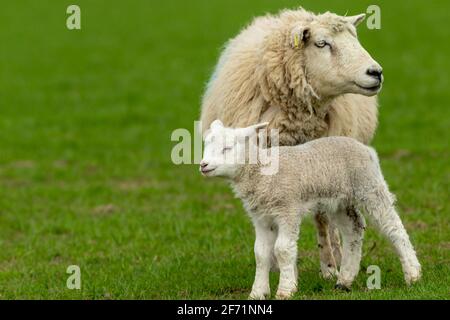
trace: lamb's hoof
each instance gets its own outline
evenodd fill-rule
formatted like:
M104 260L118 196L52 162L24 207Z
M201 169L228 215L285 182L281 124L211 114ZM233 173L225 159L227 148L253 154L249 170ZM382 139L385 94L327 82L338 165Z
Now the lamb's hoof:
M413 284L420 280L421 278L421 270L420 266L415 268L410 268L412 269L408 271L410 272L405 273L405 279L406 283L408 286Z
M275 298L278 300L287 300L292 298L296 291L295 290L293 291L278 291Z
M265 292L251 292L248 298L250 300L265 300L269 298L270 298L270 291L269 293Z
M351 290L350 288L342 284L336 284L335 287L336 290L340 290L346 292L350 292Z

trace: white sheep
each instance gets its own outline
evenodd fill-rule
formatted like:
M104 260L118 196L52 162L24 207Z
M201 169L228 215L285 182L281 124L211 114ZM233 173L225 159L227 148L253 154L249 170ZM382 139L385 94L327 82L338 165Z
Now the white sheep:
M367 144L372 140L377 124L377 101L376 94L381 90L383 79L381 67L360 44L357 35L357 26L364 20L365 14L353 16L339 16L329 12L317 15L298 7L294 10L283 10L277 14L269 14L256 18L235 37L226 43L214 72L208 83L202 102L201 113L203 133L215 119L219 119L228 127L244 127L262 122L269 121L268 127L279 130L279 146L296 145L318 138L329 136L348 136ZM341 249L339 236L336 228L330 228L326 216L315 213L315 221L317 226L322 275L326 278L333 278L341 260Z
M254 224L256 235L255 247L256 273L250 297L255 300L270 297L269 272L274 261L280 270L280 278L276 298L281 299L290 298L297 289L297 243L301 219L309 212L321 212L341 231L343 239L343 254L336 288L348 290L359 271L363 235L365 228L365 223L362 213L367 214L379 229L392 243L400 259L407 285L419 280L421 273L421 267L407 233L394 207L394 197L389 191L381 171L375 150L351 138L345 137L334 137L322 138L297 146L286 146L263 149L258 146L255 150L268 152L274 157L271 161L278 161L278 171L271 175L263 174L262 170L268 163L263 164L259 161L251 161L248 139L256 137L256 129L267 127L267 123L236 129L224 127L221 121L215 120L205 137L204 156L199 168L204 176L220 176L229 179L235 193L242 201Z

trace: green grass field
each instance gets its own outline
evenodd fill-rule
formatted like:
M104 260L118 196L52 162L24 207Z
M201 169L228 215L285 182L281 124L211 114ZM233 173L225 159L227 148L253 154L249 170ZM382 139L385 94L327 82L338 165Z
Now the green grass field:
M448 1L307 1L233 0L153 1L59 0L31 1L3 1L0 16L0 299L246 299L254 277L253 228L239 201L235 199L224 181L202 179L196 165L174 166L171 161L171 132L178 127L193 130L193 121L199 118L200 97L223 44L255 16L299 5L316 12L331 11L349 15L364 12L369 4L378 4L382 11L382 30L369 30L363 25L359 32L361 42L384 69L386 81L380 97L380 123L374 144L380 155L385 176L398 200L399 211L415 246L424 271L423 280L409 289L404 283L400 264L389 243L370 228L366 234L361 272L350 294L334 291L334 283L319 278L319 260L314 228L310 219L303 224L299 246L299 299L450 299L449 158L450 99ZM68 31L65 25L67 6L73 2L81 7L82 31ZM366 290L366 267L377 264L382 270L382 290ZM66 289L66 267L77 264L81 267L82 290ZM274 292L277 278L273 275L272 287Z

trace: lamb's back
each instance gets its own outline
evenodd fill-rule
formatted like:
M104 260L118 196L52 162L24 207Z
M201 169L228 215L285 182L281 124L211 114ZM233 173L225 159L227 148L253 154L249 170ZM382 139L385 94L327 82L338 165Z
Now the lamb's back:
M361 183L370 183L370 180L378 178L378 160L374 151L369 147L351 138L345 137L328 137L314 140L310 142L297 146L291 147L279 147L279 172L272 178L274 184L289 185L293 188L299 190L303 197L311 197L315 196L324 197L333 197L341 195L350 195L354 193L354 189Z

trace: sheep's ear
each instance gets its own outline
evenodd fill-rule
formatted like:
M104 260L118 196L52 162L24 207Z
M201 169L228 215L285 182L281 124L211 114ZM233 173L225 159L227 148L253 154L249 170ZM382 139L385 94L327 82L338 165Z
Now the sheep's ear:
M302 42L306 42L310 37L310 29L309 27L301 26L296 26L291 30L290 43L292 48L299 48Z
M218 119L214 121L213 121L210 126L211 129L222 128L224 127L223 123Z
M257 130L260 129L266 128L268 126L269 122L265 122L261 123L244 128L240 129L241 131L241 135L244 136L250 136L257 133Z
M356 27L365 19L366 15L364 12L363 14L361 14L353 16L345 17L348 22L352 24Z

